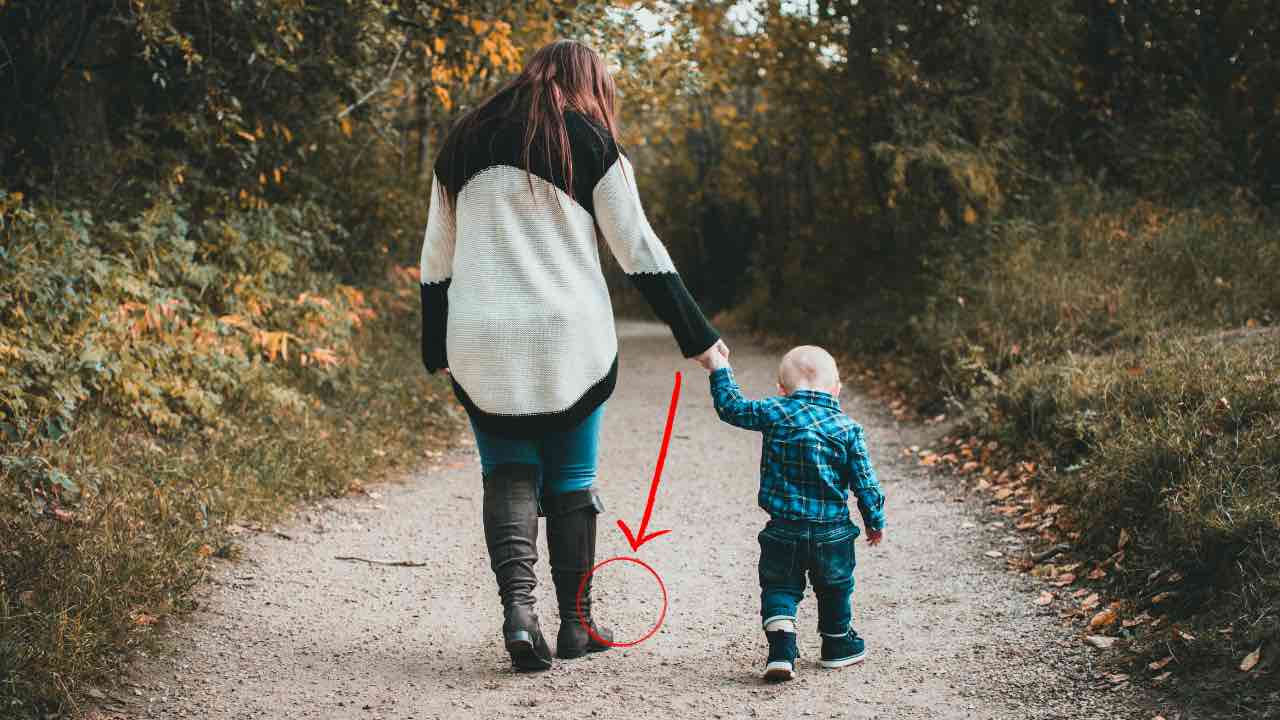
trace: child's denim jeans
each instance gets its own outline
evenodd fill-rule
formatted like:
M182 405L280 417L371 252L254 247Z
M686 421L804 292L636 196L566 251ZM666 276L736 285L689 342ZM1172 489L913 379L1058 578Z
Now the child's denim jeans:
M851 595L854 587L855 543L860 531L852 522L818 523L772 519L759 535L761 554L759 565L763 622L766 626L772 620L796 618L797 607L804 594L807 573L818 601L819 633L830 636L842 636L849 630L851 621Z

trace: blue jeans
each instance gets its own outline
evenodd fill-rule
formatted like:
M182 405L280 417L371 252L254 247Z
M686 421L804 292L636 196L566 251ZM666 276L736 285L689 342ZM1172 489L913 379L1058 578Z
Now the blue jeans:
M758 536L761 549L759 568L763 624L779 619L795 620L797 607L804 594L807 573L818 601L819 633L829 636L842 636L849 630L851 621L851 597L854 586L853 571L856 563L854 545L860 531L852 522L818 523L772 519Z
M482 431L472 423L484 475L488 475L495 467L505 464L523 464L537 466L539 470L537 489L539 498L592 488L596 475L599 431L604 409L602 405L574 428L563 432L553 432L537 438L513 438Z

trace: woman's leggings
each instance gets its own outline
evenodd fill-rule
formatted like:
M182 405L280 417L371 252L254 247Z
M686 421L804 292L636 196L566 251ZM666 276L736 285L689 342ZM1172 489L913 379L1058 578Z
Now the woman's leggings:
M512 438L483 431L472 424L484 474L489 474L494 467L505 464L524 464L539 467L538 487L539 497L547 497L592 487L597 473L597 457L599 430L604 409L602 405L577 426L567 431L550 433L536 438Z

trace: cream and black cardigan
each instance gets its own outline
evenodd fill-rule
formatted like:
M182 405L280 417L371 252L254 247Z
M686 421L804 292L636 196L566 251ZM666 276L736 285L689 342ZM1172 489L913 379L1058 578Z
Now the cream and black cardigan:
M657 315L670 327L683 354L691 358L713 345L719 338L680 279L667 252L647 220L639 199L632 167L608 132L579 113L567 112L566 123L573 160L572 192L557 165L535 144L526 173L522 159L524 128L518 123L496 119L479 130L454 157L437 160L421 262L424 362L429 372L449 367L457 396L480 429L510 436L534 436L574 427L612 395L617 375L617 346L611 302L600 265L598 233ZM444 195L446 186L456 192L456 207L450 213Z

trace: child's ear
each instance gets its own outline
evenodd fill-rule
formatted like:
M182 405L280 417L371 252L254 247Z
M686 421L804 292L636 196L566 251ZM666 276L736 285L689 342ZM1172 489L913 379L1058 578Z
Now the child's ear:
M786 390L780 382L776 386L780 394L784 396L788 394Z

